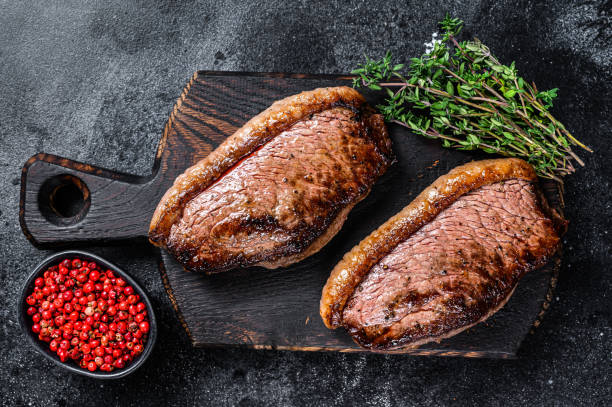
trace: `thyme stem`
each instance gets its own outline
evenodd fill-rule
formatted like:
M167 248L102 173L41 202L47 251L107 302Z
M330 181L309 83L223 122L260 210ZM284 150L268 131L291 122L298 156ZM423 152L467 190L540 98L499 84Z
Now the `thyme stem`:
M466 150L479 149L486 152L522 158L530 162L540 176L561 182L562 177L575 171L574 163L584 166L583 160L572 150L571 146L578 146L587 151L593 151L576 139L549 111L556 96L557 89L539 92L534 82L529 83L519 76L514 63L505 66L476 38L472 41L458 41L457 36L461 31L463 21L448 16L439 23L444 33L441 42L435 44L432 51L417 58L411 58L408 70L402 64L392 65L389 51L381 60L373 60L366 57L366 62L352 72L356 76L352 84L356 87L366 87L379 91L385 90L388 96L384 103L378 107L388 121L398 124L426 137L440 139L444 147Z

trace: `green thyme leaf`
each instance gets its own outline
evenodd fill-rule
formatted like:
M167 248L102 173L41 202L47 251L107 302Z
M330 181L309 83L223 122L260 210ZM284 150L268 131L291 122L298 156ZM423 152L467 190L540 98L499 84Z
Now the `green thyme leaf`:
M405 126L424 137L441 139L443 147L470 150L478 149L490 153L523 158L533 165L540 176L561 182L562 176L575 172L575 164L584 165L578 156L572 151L572 147L578 146L590 152L589 148L575 138L549 111L557 95L558 88L541 91L518 75L514 61L509 65L502 64L480 40L459 42L456 38L463 26L463 21L448 15L439 23L443 33L441 43L435 43L433 51L418 58L410 58L408 67L401 63L394 65L391 53L387 52L379 61L366 56L366 62L352 71L354 87L366 87L376 91L384 89L387 96L384 104L377 106L386 119Z

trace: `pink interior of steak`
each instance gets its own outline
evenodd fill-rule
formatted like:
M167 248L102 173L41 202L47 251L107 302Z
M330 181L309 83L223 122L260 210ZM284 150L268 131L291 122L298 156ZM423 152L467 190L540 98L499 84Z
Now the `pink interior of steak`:
M542 255L543 248L549 248L558 241L550 220L541 212L533 183L514 179L482 187L461 197L409 238L400 244L373 267L354 292L343 312L343 322L350 328L372 337L383 336L387 339L396 339L404 336L415 340L427 336L439 336L449 331L478 321L506 299L529 264Z
M186 241L189 247L196 248L199 261L223 262L225 257L230 261L252 258L270 260L277 256L298 252L319 236L341 208L368 189L379 174L383 160L355 111L339 107L322 112L295 124L240 162L216 182L188 203L179 222L171 228L170 240Z

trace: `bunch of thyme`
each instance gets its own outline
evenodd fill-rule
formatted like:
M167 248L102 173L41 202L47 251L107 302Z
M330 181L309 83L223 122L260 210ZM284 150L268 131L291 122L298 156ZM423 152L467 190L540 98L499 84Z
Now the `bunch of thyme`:
M441 139L444 147L466 150L480 149L485 152L526 159L540 176L561 181L562 176L575 172L574 162L584 165L583 161L573 152L571 146L579 146L588 151L592 151L574 137L549 111L556 96L557 89L539 92L534 82L530 84L517 74L514 62L509 66L501 64L479 40L459 42L456 38L463 25L463 21L447 16L440 24L444 34L440 42L435 42L432 51L417 58L412 58L407 74L403 74L404 64L392 64L392 58L389 52L380 60L372 60L366 57L366 63L351 72L356 75L353 84L356 88L363 86L375 90L386 90L388 97L383 105L377 106L387 121L399 124L427 137Z

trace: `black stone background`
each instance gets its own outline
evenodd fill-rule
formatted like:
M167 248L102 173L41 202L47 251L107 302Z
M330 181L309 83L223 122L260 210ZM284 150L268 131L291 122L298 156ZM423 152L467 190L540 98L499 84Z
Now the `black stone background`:
M194 405L608 405L612 404L611 272L611 104L611 1L505 1L457 1L450 4L433 0L380 2L369 1L175 2L147 1L63 2L0 0L0 342L0 405ZM524 343L517 361L348 354L263 351L236 349L192 349L165 295L156 266L156 252L148 246L89 248L126 268L150 292L160 324L158 343L149 361L134 375L110 383L64 373L30 348L19 328L15 304L22 284L30 269L50 252L32 248L18 226L19 169L31 155L42 151L125 172L145 175L150 169L158 139L174 102L195 70L275 71L317 73L345 73L362 61L364 53L378 57L388 49L403 59L419 55L446 10L466 21L465 35L480 37L506 64L515 59L520 72L543 88L560 87L554 113L581 139L596 149L594 154L582 154L588 166L566 180L566 216L571 220L558 290L542 325Z

